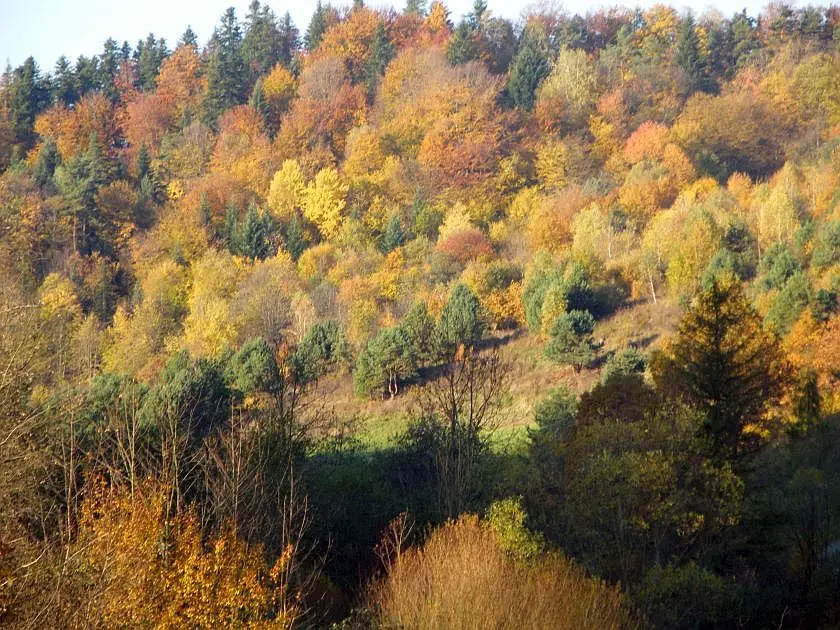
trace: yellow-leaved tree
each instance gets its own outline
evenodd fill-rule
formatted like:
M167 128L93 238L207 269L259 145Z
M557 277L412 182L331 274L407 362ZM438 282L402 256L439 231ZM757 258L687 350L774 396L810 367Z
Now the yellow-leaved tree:
M293 159L286 159L280 169L274 175L271 182L267 199L268 205L273 215L277 218L282 220L291 218L294 213L302 204L306 188L306 184L304 176L297 161Z
M94 482L89 488L80 521L78 539L71 548L68 582L73 583L57 595L73 626L90 627L290 627L298 613L298 603L285 582L292 557L291 546L271 565L267 563L261 546L250 546L236 538L232 529L225 529L205 539L196 516L190 512L171 515L167 512L167 492L153 483L146 483L133 494L126 491L116 492Z
M345 207L348 188L337 171L333 168L325 168L318 172L313 181L306 187L303 197L303 211L305 216L316 225L323 236L328 239L336 236L342 221Z
M184 332L184 345L193 357L216 356L227 346L233 344L236 339L236 324L231 315L229 305L243 271L242 263L226 252L210 249L192 267L192 288L188 301L189 313L185 319Z

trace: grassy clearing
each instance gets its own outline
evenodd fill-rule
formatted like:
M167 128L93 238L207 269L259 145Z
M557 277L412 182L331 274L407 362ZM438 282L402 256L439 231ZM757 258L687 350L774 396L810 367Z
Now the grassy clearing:
M510 364L510 381L501 422L493 437L494 450L503 448L510 443L527 439L526 428L532 425L535 405L544 397L549 389L562 385L579 394L587 390L599 379L600 370L598 366L576 373L571 366L555 366L543 356L545 340L525 333L517 336L498 335L500 353ZM359 419L359 431L357 436L365 446L374 449L386 447L393 444L397 436L405 430L409 423L411 414L416 405L416 386L408 386L394 399L359 399L354 396L351 373L344 372L327 377L319 387L321 392L329 402L329 408L340 417ZM659 347L663 338L675 333L680 317L680 307L661 299L658 304L644 302L623 308L597 325L594 335L596 340L602 341L601 357L632 344L648 352Z

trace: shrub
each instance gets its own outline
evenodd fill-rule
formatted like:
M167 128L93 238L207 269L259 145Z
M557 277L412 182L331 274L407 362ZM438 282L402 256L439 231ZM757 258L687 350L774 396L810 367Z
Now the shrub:
M643 374L647 366L647 359L645 355L637 349L631 347L618 351L610 356L605 363L601 371L601 379L602 383L606 383L611 376L616 375Z
M557 318L552 326L550 339L545 351L546 356L554 362L561 364L571 364L577 372L592 362L596 356L595 347L591 335L595 325L594 319L588 311L574 310Z
M481 523L475 515L466 515L435 530L422 549L412 549L401 555L385 579L374 587L372 597L383 625L408 629L445 628L475 629L494 628L520 628L541 629L574 628L582 630L639 627L638 622L626 606L619 590L587 575L575 563L558 554L545 554L526 564L506 552L493 528ZM506 520L508 527L517 523L509 518L510 510L497 510L494 516L497 526ZM507 535L515 528L505 527Z

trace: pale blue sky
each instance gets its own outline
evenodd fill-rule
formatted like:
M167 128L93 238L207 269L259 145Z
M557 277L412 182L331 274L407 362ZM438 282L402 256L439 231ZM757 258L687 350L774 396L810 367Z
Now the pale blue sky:
M43 70L51 70L60 54L65 54L72 60L82 54L89 56L101 52L103 43L109 36L119 41L128 40L133 46L150 32L165 38L171 47L189 24L197 34L201 45L206 42L224 10L232 5L241 19L246 15L250 0L134 0L127 2L112 0L0 0L0 62L4 67L7 60L15 67L31 54ZM713 5L727 15L746 7L751 14L757 14L766 0L737 0L733 3L725 0L676 0L672 3L678 7L689 7L698 13ZM293 2L269 1L270 5L279 16L288 10L300 30L305 30L317 0L297 0ZM532 4L534 0L488 0L489 8L495 14L516 19L526 5ZM470 10L473 0L450 0L447 4L454 21ZM602 3L571 0L561 4L569 12L583 12ZM370 0L369 6L404 6L404 0L394 3L383 0ZM656 2L643 0L630 3L606 2L607 7L616 4L631 4L635 6L649 6ZM337 7L350 4L348 0L331 2Z

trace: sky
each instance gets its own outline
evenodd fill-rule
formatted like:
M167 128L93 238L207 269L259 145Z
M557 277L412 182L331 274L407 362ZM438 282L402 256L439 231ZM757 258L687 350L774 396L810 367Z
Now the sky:
M112 37L120 44L126 39L132 46L152 32L158 37L164 37L171 49L189 24L196 33L200 44L205 44L226 8L233 5L239 18L245 18L249 0L94 0L0 0L0 62L4 67L7 61L14 67L20 65L26 57L32 55L43 70L50 71L62 53L73 61L80 55L90 56L101 53L105 39ZM696 14L714 6L727 15L744 8L751 14L756 15L767 1L760 0L715 0L671 0L677 8L691 8ZM271 0L267 3L279 16L289 11L299 30L304 32L317 0L298 0L282 2ZM489 8L493 14L516 19L533 0L488 0ZM446 5L454 22L471 9L473 0L449 0ZM570 0L559 5L570 13L584 13L600 4L583 0ZM394 6L401 9L405 1L368 0L369 7ZM623 1L603 3L608 6L623 4L643 7L655 4L654 0ZM352 4L347 0L332 1L333 7Z

